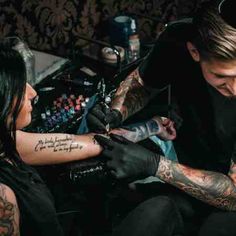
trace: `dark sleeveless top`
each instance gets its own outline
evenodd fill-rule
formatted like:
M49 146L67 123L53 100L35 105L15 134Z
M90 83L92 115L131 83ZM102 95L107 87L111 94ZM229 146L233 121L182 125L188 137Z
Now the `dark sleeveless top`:
M15 193L20 213L20 232L22 236L52 236L54 235L59 236L63 235L63 232L56 215L56 210L54 204L53 198L47 187L35 170L29 166L23 163L17 167L12 165L4 160L0 160L0 182L10 187Z

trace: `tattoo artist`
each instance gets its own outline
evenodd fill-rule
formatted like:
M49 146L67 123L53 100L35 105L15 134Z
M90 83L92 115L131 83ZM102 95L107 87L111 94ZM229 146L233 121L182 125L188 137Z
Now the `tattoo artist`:
M169 160L165 157L142 147L117 135L111 135L110 139L102 136L95 136L96 140L103 146L103 153L108 159L107 164L115 178L128 181L130 177L138 179L147 176L157 176L170 188L170 192L160 192L154 197L142 203L129 213L119 226L114 231L114 235L151 235L169 236L174 235L191 235L193 227L198 236L236 236L236 106L236 19L232 9L236 8L236 0L215 0L203 3L192 19L178 21L168 25L158 38L153 49L144 62L121 83L112 101L110 114L104 113L99 103L91 112L89 121L92 127L104 127L108 122L111 127L119 125L127 118L143 108L152 97L151 92L161 93L167 86L171 84L172 96L172 103L178 108L170 113L170 118L178 125L177 137L174 141L179 163Z

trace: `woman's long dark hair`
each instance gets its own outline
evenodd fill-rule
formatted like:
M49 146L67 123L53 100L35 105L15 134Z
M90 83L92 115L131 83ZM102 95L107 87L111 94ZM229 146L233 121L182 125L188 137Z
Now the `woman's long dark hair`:
M21 103L24 98L26 86L26 70L24 61L20 53L13 49L8 44L0 42L0 158L6 158L10 160L15 164L20 163L19 155L16 149L16 120L18 115L21 108Z

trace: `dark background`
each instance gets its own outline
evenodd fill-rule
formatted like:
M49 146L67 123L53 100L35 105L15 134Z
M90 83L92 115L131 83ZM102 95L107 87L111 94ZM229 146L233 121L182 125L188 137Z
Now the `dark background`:
M185 17L191 16L193 12L204 0L96 0L19 0L0 0L0 37L15 35L19 36L27 42L31 48L64 56L71 54L71 50L75 47L79 47L86 42L78 39L78 35L83 35L92 38L102 38L102 34L106 35L108 30L107 23L113 16L124 13L137 13L138 27L141 40L150 40L156 37L165 23Z

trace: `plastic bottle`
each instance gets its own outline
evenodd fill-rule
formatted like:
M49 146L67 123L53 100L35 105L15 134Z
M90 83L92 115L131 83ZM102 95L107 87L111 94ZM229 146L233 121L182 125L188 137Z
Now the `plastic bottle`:
M130 32L128 44L129 44L128 53L128 55L129 61L133 61L139 58L140 56L140 43L139 36L137 32L137 29L135 19L131 19Z

